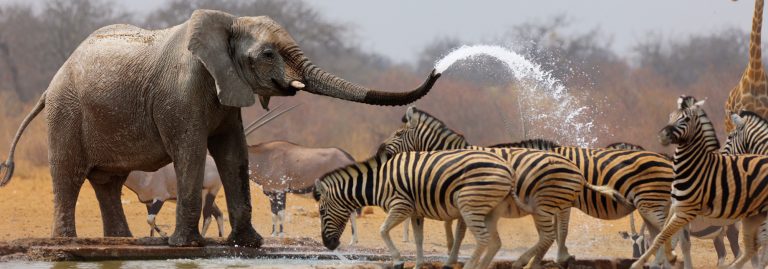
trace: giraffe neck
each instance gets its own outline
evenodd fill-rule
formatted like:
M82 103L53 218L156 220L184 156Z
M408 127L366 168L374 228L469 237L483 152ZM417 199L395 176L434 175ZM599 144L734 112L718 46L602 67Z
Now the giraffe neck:
M763 70L761 51L761 34L764 0L756 0L754 12L752 29L750 37L749 56L749 61L746 74L747 80L752 81L759 80L764 71Z

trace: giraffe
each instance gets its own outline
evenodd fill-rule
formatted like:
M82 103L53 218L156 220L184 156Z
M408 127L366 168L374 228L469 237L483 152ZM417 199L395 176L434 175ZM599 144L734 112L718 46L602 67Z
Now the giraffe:
M726 114L725 127L727 133L729 133L735 128L730 118L730 114L739 112L742 110L748 110L756 113L763 117L768 117L768 90L766 82L766 76L761 59L761 31L764 0L756 0L755 5L752 29L750 37L749 56L749 61L745 71L742 76L739 83L730 92L729 97L725 105Z

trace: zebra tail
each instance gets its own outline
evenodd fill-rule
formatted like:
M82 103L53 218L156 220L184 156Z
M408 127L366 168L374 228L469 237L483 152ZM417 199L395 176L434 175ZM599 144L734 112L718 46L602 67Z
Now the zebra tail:
M519 208L526 212L530 214L533 214L534 212L534 208L524 202L520 199L516 192L516 190L512 190L510 193L515 203L518 207Z
M623 204L632 207L635 205L630 202L620 193L614 189L610 187L606 186L596 186L589 183L585 183L585 187L591 190L613 198L616 201Z

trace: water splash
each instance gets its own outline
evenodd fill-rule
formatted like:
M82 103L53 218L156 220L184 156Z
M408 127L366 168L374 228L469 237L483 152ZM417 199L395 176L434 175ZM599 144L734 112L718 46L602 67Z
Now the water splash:
M509 73L515 81L519 82L519 98L518 102L523 119L523 123L533 127L526 131L525 139L534 138L546 138L554 134L561 143L589 147L597 141L597 136L592 134L595 127L592 117L598 114L595 107L580 104L579 100L571 95L559 79L553 77L550 72L543 70L540 65L528 60L521 55L501 46L483 45L463 46L456 49L435 63L435 68L438 73L442 73L457 62L462 61L477 61L483 55L496 58L508 67Z

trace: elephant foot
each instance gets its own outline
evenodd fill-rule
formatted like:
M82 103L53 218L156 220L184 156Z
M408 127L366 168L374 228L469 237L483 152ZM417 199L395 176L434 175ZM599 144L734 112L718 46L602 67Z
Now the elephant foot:
M54 227L51 237L77 237L76 230L73 228L75 227L69 228Z
M107 237L132 237L132 233L130 231L127 226L125 227L116 227L112 229L105 230L104 232L104 236Z
M168 238L168 243L170 246L181 247L200 247L204 246L204 239L196 229L192 229L192 230L186 233L180 232L180 229L177 229L172 236Z
M233 231L227 239L227 243L230 245L246 247L255 248L260 248L263 243L263 238L257 233L254 228L250 226L243 231L237 232L237 233Z

